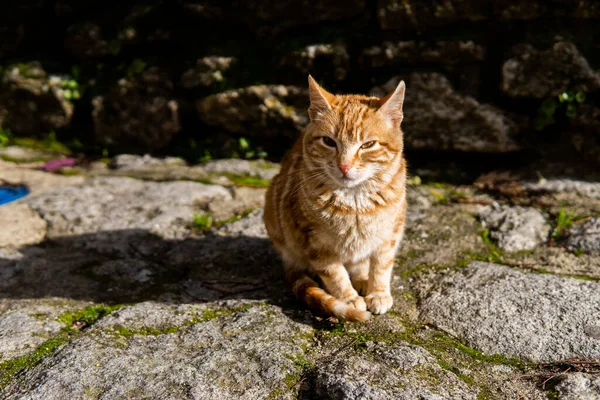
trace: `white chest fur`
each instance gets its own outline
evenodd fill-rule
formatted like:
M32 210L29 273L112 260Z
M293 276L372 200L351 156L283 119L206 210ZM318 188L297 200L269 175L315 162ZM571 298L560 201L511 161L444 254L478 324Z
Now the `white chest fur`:
M387 206L377 206L368 194L353 191L335 192L334 205L345 210L351 209L356 212L347 212L339 213L324 211L322 216L327 222L321 240L323 244L339 250L344 262L357 262L369 256L393 237L397 214L399 208L397 204Z

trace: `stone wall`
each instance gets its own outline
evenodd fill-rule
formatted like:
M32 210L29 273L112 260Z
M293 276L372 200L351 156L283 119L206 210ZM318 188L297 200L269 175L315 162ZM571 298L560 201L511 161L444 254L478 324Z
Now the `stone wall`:
M25 0L4 6L0 22L0 126L14 135L41 137L54 130L60 139L86 151L174 153L197 159L206 156L280 156L306 122L306 77L308 73L333 92L364 92L382 95L400 79L407 81L406 117L404 125L408 150L506 153L529 149L570 150L596 162L600 156L600 103L599 44L594 39L600 32L600 5L590 0L487 1L469 0L329 0L312 3L304 0L259 1L122 1L118 2Z

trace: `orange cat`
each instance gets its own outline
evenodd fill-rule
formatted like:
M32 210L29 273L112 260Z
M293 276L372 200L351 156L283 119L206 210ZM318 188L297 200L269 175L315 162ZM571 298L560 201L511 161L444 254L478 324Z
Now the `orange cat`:
M406 211L406 162L403 156L403 136L400 128L405 87L403 80L394 91L382 99L357 95L333 95L322 89L309 75L310 106L309 110L310 122L282 163L281 171L274 179L267 193L264 218L269 235L283 262L287 278L296 296L303 300L311 307L341 319L352 321L366 321L372 313L381 314L389 310L394 302L389 288L396 250L403 236ZM314 277L319 278L326 290L319 287Z

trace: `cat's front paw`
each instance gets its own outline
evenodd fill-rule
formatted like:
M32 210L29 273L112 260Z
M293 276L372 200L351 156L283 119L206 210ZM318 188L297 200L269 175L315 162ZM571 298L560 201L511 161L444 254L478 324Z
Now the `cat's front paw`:
M361 296L356 296L346 299L341 299L344 301L349 305L357 309L362 311L366 311L367 310L367 306L363 297Z
M383 314L387 312L391 308L393 304L393 299L391 294L382 292L375 292L377 293L372 293L366 296L365 299L369 311L375 314Z

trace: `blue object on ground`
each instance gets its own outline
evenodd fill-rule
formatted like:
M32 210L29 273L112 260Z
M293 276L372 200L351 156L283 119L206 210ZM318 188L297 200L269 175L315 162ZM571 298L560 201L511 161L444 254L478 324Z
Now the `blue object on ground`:
M24 197L28 195L30 191L26 186L0 186L0 205L6 204Z

